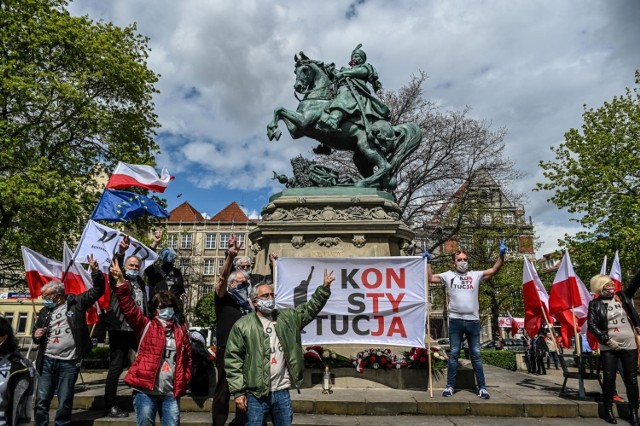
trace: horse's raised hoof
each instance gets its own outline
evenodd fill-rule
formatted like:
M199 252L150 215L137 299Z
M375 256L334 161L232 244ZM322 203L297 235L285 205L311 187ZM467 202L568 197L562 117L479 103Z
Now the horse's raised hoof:
M271 141L275 138L277 141L280 138L282 133L279 129L275 128L275 129L269 126L267 126L267 135L269 140Z

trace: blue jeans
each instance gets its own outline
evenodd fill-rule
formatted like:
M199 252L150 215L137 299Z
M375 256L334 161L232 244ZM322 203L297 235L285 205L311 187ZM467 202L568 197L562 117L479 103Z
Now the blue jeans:
M460 353L463 339L466 337L470 352L470 357L475 374L478 387L482 388L486 387L480 350L480 321L449 318L449 325L450 353L449 355L447 379L447 386L455 387L457 375L458 364L458 360Z
M263 426L269 412L271 412L274 426L291 426L293 415L290 396L288 389L273 392L270 392L268 396L258 399L250 393L247 394L248 407L247 412L248 419L247 426Z
M51 402L55 391L58 397L58 406L55 418L55 426L70 425L73 405L74 391L75 384L79 373L79 360L74 360L68 361L51 358L45 355L43 361L42 370L38 380L36 395L36 405L34 411L34 417L35 425L40 426L45 426L49 424L49 411Z
M180 424L180 417L179 398L175 399L173 395L152 395L141 392L135 391L133 398L133 403L136 414L138 426L153 426L155 423L156 414L159 414L162 426L174 426Z

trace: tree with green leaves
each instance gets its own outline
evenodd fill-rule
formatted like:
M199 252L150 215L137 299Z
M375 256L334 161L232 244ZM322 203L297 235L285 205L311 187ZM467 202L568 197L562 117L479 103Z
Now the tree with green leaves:
M624 283L629 281L635 268L640 266L640 157L640 70L635 73L636 87L627 89L625 94L614 98L597 109L584 107L582 130L571 129L566 133L564 142L552 149L555 155L554 161L542 161L540 165L544 171L545 182L537 184L537 189L555 191L549 200L559 208L582 216L577 221L586 229L573 237L565 236L561 244L568 247L577 273L586 281L591 276L599 272L603 257L607 254L610 262L615 251L619 250Z
M193 311L193 325L198 326L212 328L216 327L216 319L215 304L214 300L215 292L213 291L206 294L200 299L198 301Z
M0 143L0 278L9 284L22 276L20 246L25 245L51 258L60 258L63 241L73 241L82 230L103 188L95 179L111 170L118 161L154 165L158 147L154 141L154 129L159 126L152 101L158 76L147 67L148 39L137 33L135 25L121 28L105 22L95 22L87 17L74 17L66 10L67 0L0 0Z

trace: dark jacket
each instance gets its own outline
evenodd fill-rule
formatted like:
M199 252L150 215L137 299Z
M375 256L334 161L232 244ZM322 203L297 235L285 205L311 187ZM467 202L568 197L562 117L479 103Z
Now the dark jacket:
M155 264L145 269L148 284L151 290L150 297L151 298L160 291L171 291L178 299L185 293L184 280L181 270L168 263L162 263L158 265Z
M257 399L268 395L270 388L270 348L269 335L264 332L263 326L256 313L245 315L236 322L232 329L227 343L224 362L230 392L233 399L250 391ZM277 309L273 312L276 333L280 342L292 384L297 388L301 386L303 377L304 363L301 342L301 330L315 318L325 305L330 295L330 289L321 285L317 288L309 301L295 308Z
M594 299L589 303L588 316L588 328L591 333L597 337L600 343L605 344L609 340L607 312L606 306L599 297L598 299ZM624 289L615 293L620 299L622 306L631 322L633 327L640 327L640 318L633 304L633 297L640 286L640 270L632 279L629 285Z
M113 277L109 276L110 297L108 310L104 314L103 319L111 330L123 330L125 321L117 299L115 296L115 289L116 283ZM133 296L133 286L137 286L143 294L143 301L142 312L144 315L148 315L148 302L145 282L140 275L134 282L129 281L129 286L130 292ZM117 260L122 271L124 271L124 254L116 254L115 257Z
M136 335L138 343L138 353L124 380L126 384L141 391L153 391L166 344L165 331L158 318L151 319L143 315L137 307L126 286L116 287L116 295L128 324L132 327ZM176 347L174 381L173 386L173 394L176 399L185 394L191 377L191 349L188 332L186 326L175 321L173 327Z
M68 311L67 318L71 332L76 348L76 352L80 359L86 357L92 348L92 343L86 321L86 312L103 294L105 290L105 282L103 273L100 271L92 274L93 288L77 295L69 294L66 295L66 302ZM47 308L42 308L38 314L34 326L34 330L40 328L47 327L47 332L41 338L35 338L32 333L33 342L39 345L39 350L36 359L36 366L38 373L42 373L42 367L47 344L51 315L53 311Z
M10 369L6 393L3 397L6 402L5 419L7 426L12 426L22 424L27 424L31 421L32 405L32 397L34 389L35 370L31 362L17 352L9 355Z

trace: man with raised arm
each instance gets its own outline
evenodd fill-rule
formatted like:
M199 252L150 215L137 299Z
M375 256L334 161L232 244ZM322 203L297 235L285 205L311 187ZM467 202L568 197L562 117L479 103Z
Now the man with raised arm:
M442 395L448 397L453 395L456 382L459 356L464 338L466 338L468 343L472 365L475 373L479 398L489 399L491 395L487 392L480 350L480 340L481 326L479 312L479 286L481 281L489 279L499 272L504 262L504 258L507 248L503 239L499 248L499 256L492 268L482 271L468 271L468 255L463 249L452 254L454 270L432 275L430 261L431 257L427 251L423 254L427 261L427 273L428 281L432 283L442 283L446 289L449 300L448 304L450 351L448 364L447 383Z

